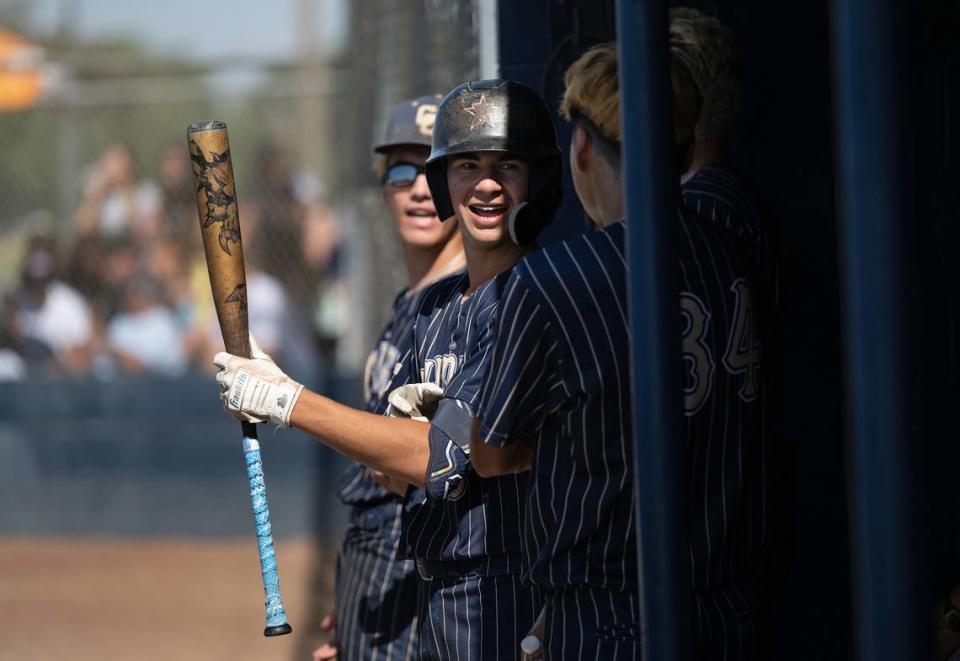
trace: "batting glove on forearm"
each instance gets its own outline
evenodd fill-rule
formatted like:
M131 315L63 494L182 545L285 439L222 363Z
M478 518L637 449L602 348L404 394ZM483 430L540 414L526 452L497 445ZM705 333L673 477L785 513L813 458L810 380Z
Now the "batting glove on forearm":
M431 382L406 384L391 391L388 397L389 405L386 414L392 417L406 417L423 422L428 422L436 411L439 402L443 395L443 389Z
M250 336L251 358L247 359L224 352L217 353L212 361L220 370L215 378L219 386L221 402L228 413L246 422L259 423L268 420L279 426L289 427L291 414L304 386L289 378Z

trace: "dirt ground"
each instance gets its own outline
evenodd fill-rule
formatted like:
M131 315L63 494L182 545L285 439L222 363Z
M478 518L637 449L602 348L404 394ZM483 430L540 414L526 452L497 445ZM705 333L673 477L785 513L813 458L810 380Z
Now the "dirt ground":
M0 538L0 661L70 661L268 660L310 659L309 651L320 638L315 623L332 601L333 552L304 540L278 540L277 551L282 592L293 635L264 639L263 594L254 537L233 540L159 539Z

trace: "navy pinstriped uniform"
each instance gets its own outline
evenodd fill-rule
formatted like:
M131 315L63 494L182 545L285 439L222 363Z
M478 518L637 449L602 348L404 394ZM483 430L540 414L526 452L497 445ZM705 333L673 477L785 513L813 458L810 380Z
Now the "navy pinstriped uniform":
M727 162L716 162L700 168L680 187L684 205L703 219L716 224L732 239L752 269L753 293L766 355L772 359L765 361L761 376L767 404L761 409L765 419L761 430L765 439L776 438L773 424L776 414L770 407L782 399L782 367L775 358L782 355L783 329L780 306L781 278L777 234L770 208ZM792 514L787 494L778 489L778 480L773 479L767 502L770 511L768 518L774 528L770 533L771 545L762 581L761 607L783 580L785 547ZM789 455L784 453L784 444L765 441L766 464L773 473L789 473L793 471Z
M730 235L753 263L759 265L769 265L771 248L768 233L759 202L729 165L720 162L700 167L681 187L681 196L685 207L705 219L718 224Z
M469 462L469 436L495 328L494 322L501 289L510 274L505 273L484 283L469 297L462 296L469 286L468 276L432 288L418 313L414 333L414 353L409 364L413 380L437 383L445 392L430 423L430 459L425 489L412 489L408 494L403 517L402 546L405 556L415 558L421 579L419 605L421 659L453 659L481 661L517 658L520 643L535 619L532 589L522 584L521 517L527 475L511 475L487 480L476 476Z
M632 434L624 222L619 222L593 233L550 246L522 260L504 289L497 340L481 392L481 439L498 447L526 437L537 440L523 527L530 579L541 591L547 610L545 653L547 659L639 658L640 643L632 469ZM753 318L749 270L732 241L716 227L679 208L676 219L683 340L684 438L688 445L690 556L702 659L749 659L753 646L751 621L755 608L753 587L766 538L764 450L760 424L760 344Z
M403 499L387 491L374 480L366 467L354 462L347 467L338 484L340 499L351 507L350 524L343 543L337 567L336 594L337 639L340 659L381 659L387 661L417 659L416 618L411 605L415 602L417 591L415 567L412 562L396 557L400 536L400 517ZM410 351L415 313L426 290L422 289L415 293L401 292L394 301L392 314L367 362L364 377L364 394L367 411L383 414L387 406L386 398L397 371Z

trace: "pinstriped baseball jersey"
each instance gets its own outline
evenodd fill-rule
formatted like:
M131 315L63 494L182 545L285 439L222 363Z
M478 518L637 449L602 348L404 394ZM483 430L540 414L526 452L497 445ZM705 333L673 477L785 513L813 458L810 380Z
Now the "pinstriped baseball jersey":
M350 659L408 660L419 656L416 617L409 607L418 594L414 563L397 557L403 499L386 491L374 481L368 468L353 462L345 472L339 485L341 499L351 506L351 523L345 535L337 565L336 606L337 637L340 657ZM403 365L412 343L412 329L415 312L426 288L415 293L401 292L394 302L393 313L367 363L364 381L367 410L383 414L387 405L386 397L392 385L401 385L406 382L394 367Z
M729 235L753 268L755 293L764 297L762 305L765 314L774 315L779 298L779 270L775 258L775 247L771 235L772 228L768 212L761 202L729 165L722 163L714 163L701 168L681 186L681 194L684 205L702 218L718 225Z
M723 228L738 245L754 265L764 268L769 266L771 248L766 225L759 202L729 166L723 163L716 163L699 168L681 187L681 194L684 205L704 219L716 223Z
M504 290L497 338L481 392L481 439L497 447L531 436L537 441L525 517L524 531L532 582L545 588L592 587L632 591L638 585L632 486L632 434L624 222L529 254L515 269ZM766 537L764 451L760 425L760 341L754 324L750 283L736 248L717 228L679 209L676 218L680 297L684 409L683 437L688 446L690 554L694 587L697 591L745 588L723 598L745 611L753 605L748 583L755 577Z
M410 368L417 381L438 383L444 390L444 395L432 420L430 435L431 456L426 488L408 494L403 520L402 547L408 557L445 561L473 559L491 556L515 556L514 566L504 567L505 572L520 572L520 521L526 476L512 475L482 480L471 470L468 453L470 424L475 412L489 349L493 341L494 322L502 288L510 274L506 272L482 284L469 298L463 296L470 283L465 274L456 286L439 288L423 299L414 328L414 348Z
M383 414L387 407L387 399L390 389L407 382L395 380L405 357L409 354L412 341L412 332L417 310L429 286L412 293L404 290L399 293L394 302L391 314L374 348L368 356L363 376L364 398L367 410L373 413ZM372 503L397 498L394 494L390 494L372 478L369 469L353 461L345 470L338 483L338 490L341 500L347 504L357 504ZM458 280L459 273L443 278L430 286L435 287L445 282Z
M414 329L414 351L409 362L410 380L437 382L445 391L430 424L430 459L426 489L409 491L402 523L402 542L408 556L415 557L421 579L418 583L419 650L423 661L439 661L449 659L507 661L516 658L520 641L532 625L536 612L531 588L521 584L520 516L525 478L514 476L480 480L469 465L469 431L492 338L500 288L509 276L508 272L483 284L469 297L462 296L470 284L466 275L457 286L435 290L421 306Z

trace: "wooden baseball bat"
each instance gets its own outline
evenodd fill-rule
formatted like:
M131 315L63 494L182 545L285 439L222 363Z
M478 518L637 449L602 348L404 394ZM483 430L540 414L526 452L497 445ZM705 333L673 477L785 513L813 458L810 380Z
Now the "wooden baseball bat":
M235 184L226 124L218 120L191 124L187 129L188 147L195 179L198 213L212 292L226 352L248 358L250 351L244 262ZM265 595L266 637L291 633L281 597L268 503L255 424L242 422L243 442Z

